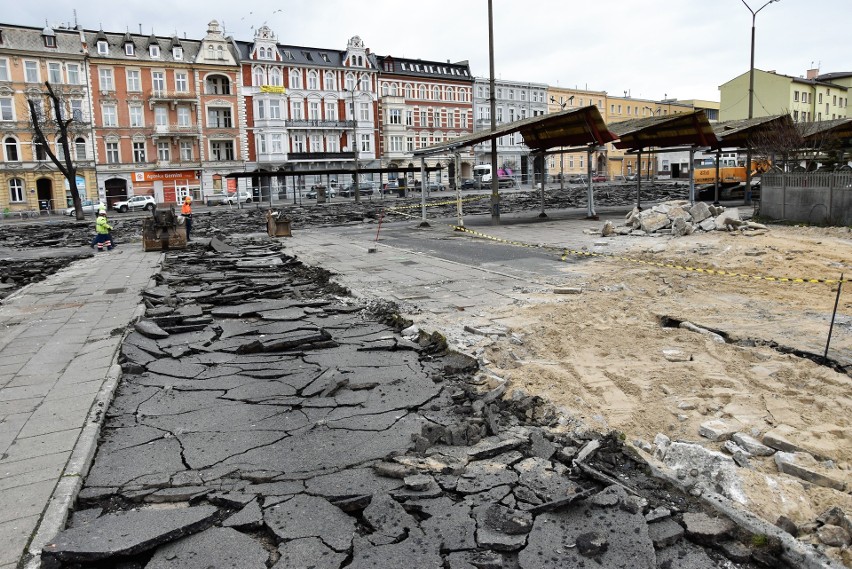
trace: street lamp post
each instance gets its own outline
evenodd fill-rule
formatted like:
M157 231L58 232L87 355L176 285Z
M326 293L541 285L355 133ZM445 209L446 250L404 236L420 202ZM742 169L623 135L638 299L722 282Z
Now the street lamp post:
M359 162L357 138L357 129L356 106L355 104L356 96L355 88L351 90L344 88L344 92L348 92L351 96L352 122L352 145L354 160L354 180L353 184L354 188L354 198L355 202L360 202Z
M753 119L754 71L755 33L755 23L757 14L764 8L770 4L781 0L770 0L755 11L743 0L741 0L752 15L751 40L750 60L749 83L748 119ZM746 183L744 205L751 205L752 191L751 183L752 179L751 156L751 145L747 142L746 171Z
M560 152L560 190L564 190L564 152ZM560 106L561 110L565 110L566 105L571 104L575 96L571 95L566 101L560 96L558 104ZM553 104L557 104L555 99L552 95L550 101Z

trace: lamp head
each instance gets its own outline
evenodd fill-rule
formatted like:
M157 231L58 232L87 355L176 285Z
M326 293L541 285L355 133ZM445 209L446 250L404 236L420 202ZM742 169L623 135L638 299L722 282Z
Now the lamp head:
M572 96L569 96L568 101L569 103L573 102L574 98L573 94Z

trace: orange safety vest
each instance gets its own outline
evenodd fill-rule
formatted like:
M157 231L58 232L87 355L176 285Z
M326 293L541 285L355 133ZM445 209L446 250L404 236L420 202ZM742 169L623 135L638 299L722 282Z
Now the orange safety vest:
M188 202L184 202L181 209L181 214L185 216L190 215L192 215L191 204Z

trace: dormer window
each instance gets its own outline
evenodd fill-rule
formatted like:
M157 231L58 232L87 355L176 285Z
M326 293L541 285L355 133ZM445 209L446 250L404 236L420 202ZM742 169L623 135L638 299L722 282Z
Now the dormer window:
M156 44L151 44L149 47L149 53L150 57L155 58L159 58L160 56L160 46Z
M183 48L180 46L174 46L172 52L173 50L173 58L176 60L182 60L183 56Z
M130 56L134 56L135 54L135 45L129 42L124 44L125 55Z
M108 42L102 40L97 42L97 53L103 55L108 54L109 50Z
M51 48L55 48L56 46L56 37L52 35L45 35L44 38L44 43L45 47Z

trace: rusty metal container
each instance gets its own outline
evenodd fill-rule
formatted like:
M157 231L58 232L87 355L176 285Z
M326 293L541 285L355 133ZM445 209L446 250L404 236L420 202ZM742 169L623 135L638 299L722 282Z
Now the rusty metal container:
M142 235L143 251L159 251L173 249L183 249L187 247L186 226L183 220L176 215L173 207L166 209L156 209L152 211L152 216L143 220Z
M291 229L291 223L288 219L280 217L278 213L274 214L270 212L267 212L267 232L270 237L288 237L292 236Z

